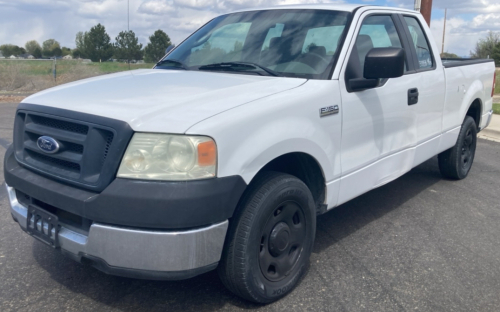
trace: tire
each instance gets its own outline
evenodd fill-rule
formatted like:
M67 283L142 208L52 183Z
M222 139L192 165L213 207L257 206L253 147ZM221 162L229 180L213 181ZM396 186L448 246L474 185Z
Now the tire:
M218 273L223 283L231 292L244 299L258 303L268 303L278 300L291 292L301 279L307 270L315 236L316 224L316 213L312 194L306 185L296 177L286 174L274 172L265 172L249 185L249 189L243 197L230 224L221 260L218 267Z
M457 141L455 146L439 154L438 158L440 171L443 176L450 179L459 180L466 178L472 166L475 154L477 139L477 127L473 118L469 116L466 116L461 128Z

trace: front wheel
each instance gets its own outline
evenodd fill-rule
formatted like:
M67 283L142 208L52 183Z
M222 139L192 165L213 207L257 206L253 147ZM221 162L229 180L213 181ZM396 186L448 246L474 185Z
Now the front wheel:
M473 118L467 115L463 123L455 146L443 152L438 156L440 173L445 177L458 180L466 178L472 166L475 155L477 140L477 127Z
M312 194L306 185L299 179L291 175L274 172L266 172L253 182L240 204L234 217L231 221L224 249L218 270L220 278L226 287L240 297L258 303L269 303L279 299L291 291L298 283L306 271L314 241L316 224L316 216Z

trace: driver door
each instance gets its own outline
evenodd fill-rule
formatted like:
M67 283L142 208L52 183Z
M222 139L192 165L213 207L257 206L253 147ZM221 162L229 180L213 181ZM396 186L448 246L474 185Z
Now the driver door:
M412 168L416 138L416 111L415 106L409 104L408 91L418 86L418 77L413 69L413 62L409 61L410 53L406 52L408 45L398 16L385 13L377 14L371 11L360 18L361 23L357 25L357 35L351 44L348 61L340 76L343 121L342 126L341 157L342 174L338 205L374 188L389 182L400 176ZM403 77L379 80L379 87L358 91L350 90L348 81L353 78L363 78L364 64L365 57L371 48L392 47L405 49L406 57L406 69Z

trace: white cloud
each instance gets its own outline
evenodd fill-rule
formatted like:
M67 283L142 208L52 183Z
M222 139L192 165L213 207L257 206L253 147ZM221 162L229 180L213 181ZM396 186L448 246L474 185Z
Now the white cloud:
M173 12L175 12L175 7L174 7L172 2L170 1L154 0L148 0L150 1L145 1L139 6L138 11L140 13L149 14L160 15L167 14Z
M471 51L473 50L478 40L485 37L489 31L500 32L500 2L497 0L433 0L433 16L437 15L437 10L442 10L447 9L447 20L445 42L445 51L451 52L461 56L469 56ZM443 25L444 18L434 18L431 22L431 29L441 52ZM403 0L387 0L393 5L409 8L413 8L413 1Z
M469 56L471 51L474 49L476 44L479 39L486 37L489 31L500 31L500 13L491 13L487 14L482 14L478 15L471 20L466 20L459 17L454 17L447 19L446 26L445 44L444 48L445 52L449 52L454 53L460 56ZM443 32L443 26L444 18L439 19L433 19L431 23L431 30L441 52Z

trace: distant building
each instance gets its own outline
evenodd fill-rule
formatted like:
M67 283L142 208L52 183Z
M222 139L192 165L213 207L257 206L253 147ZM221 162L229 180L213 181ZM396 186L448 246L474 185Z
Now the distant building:
M30 59L34 59L36 58L32 55L29 55L25 58Z
M64 60L71 60L74 58L70 55L67 55L61 58Z
M17 57L13 55L12 55L8 58L11 59L17 59Z

